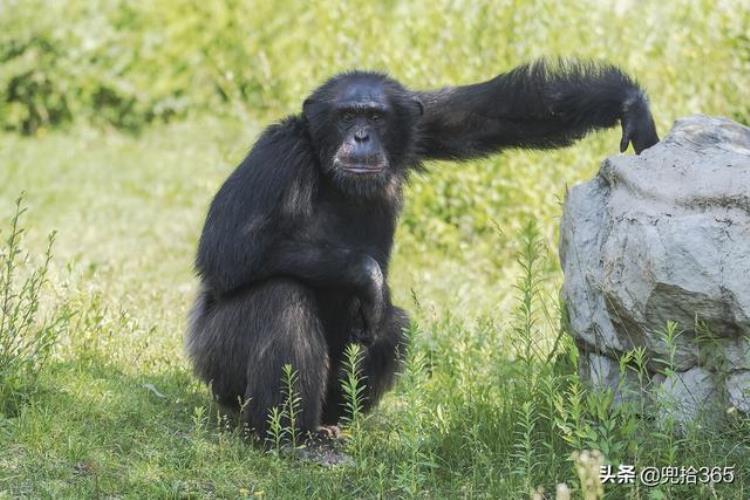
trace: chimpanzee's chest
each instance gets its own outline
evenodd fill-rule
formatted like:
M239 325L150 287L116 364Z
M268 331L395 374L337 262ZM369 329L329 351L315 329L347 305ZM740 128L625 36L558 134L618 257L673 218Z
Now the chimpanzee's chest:
M329 197L317 200L314 206L312 214L304 231L309 237L333 247L346 248L367 254L376 259L383 267L387 267L393 240L398 213L398 208L378 200L353 203L351 200Z

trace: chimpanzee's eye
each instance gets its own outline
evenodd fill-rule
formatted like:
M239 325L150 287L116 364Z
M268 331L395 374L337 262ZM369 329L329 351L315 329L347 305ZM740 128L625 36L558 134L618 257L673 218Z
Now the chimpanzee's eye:
M349 122L353 120L354 118L354 113L351 111L345 111L342 116L342 120L346 122Z
M382 115L381 114L377 112L373 112L370 117L371 120L375 122L376 122L382 119Z

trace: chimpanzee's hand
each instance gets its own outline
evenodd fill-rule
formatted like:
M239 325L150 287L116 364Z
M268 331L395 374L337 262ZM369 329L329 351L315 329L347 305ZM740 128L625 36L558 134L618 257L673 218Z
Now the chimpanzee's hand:
M353 302L359 302L358 314L354 316L355 320L352 335L353 340L368 345L372 343L381 327L385 308L385 280L380 266L376 260L368 256L363 259L362 270L363 284L358 301Z
M637 154L659 142L659 138L656 131L655 124L649 109L648 102L645 96L640 91L637 95L630 98L623 103L623 114L621 119L622 133L622 137L620 145L620 151L623 152L627 149L629 143L632 143L634 149Z
M354 298L351 302L349 313L349 317L351 322L350 339L352 341L367 346L371 344L373 340L366 326L366 322L361 302L358 298Z

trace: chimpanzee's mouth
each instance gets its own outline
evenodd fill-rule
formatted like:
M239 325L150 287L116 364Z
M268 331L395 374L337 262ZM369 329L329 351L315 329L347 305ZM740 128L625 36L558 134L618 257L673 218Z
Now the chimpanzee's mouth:
M356 159L358 160L345 160L337 158L334 162L334 166L348 173L360 175L377 174L382 173L388 166L388 162L383 158L379 158L362 160Z
M384 164L376 165L355 164L343 166L343 169L347 172L355 174L373 174L382 172L384 169Z

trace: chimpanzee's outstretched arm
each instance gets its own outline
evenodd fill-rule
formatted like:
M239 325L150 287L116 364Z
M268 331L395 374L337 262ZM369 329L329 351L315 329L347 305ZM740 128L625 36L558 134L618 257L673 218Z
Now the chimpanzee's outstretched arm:
M488 155L506 148L553 148L569 145L593 130L612 127L620 120L623 131L620 147L623 152L631 141L637 154L659 141L645 94L631 78L614 66L565 61L554 64L539 61L528 65L520 66L489 81L477 84L418 93L424 108L419 151L422 158L459 160Z

